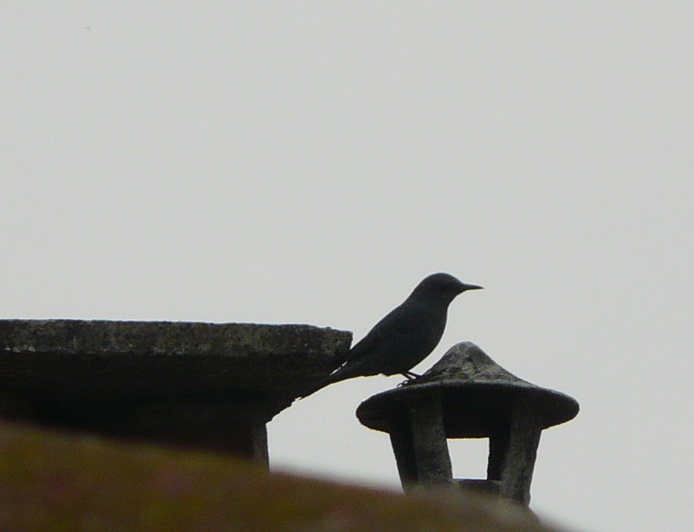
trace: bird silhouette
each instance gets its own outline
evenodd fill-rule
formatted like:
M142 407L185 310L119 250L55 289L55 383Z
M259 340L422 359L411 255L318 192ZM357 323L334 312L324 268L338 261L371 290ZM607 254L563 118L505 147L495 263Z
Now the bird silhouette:
M468 290L482 289L481 286L465 284L453 276L445 273L437 273L429 276L420 282L404 302L389 313L372 328L363 339L353 346L347 354L335 361L339 366L327 378L303 392L301 396L305 397L328 385L354 377L369 376L380 374L388 375L401 374L410 380L419 376L409 371L429 355L439 343L446 325L448 307L457 295Z

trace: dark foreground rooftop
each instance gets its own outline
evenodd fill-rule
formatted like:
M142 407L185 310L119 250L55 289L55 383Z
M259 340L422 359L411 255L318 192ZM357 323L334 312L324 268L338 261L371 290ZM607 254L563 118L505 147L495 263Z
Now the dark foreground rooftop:
M400 494L302 478L286 474L269 473L259 466L220 455L174 451L151 446L123 444L87 435L65 434L2 423L0 430L0 530L49 532L61 530L176 531L274 531L353 532L368 530L405 532L410 530L477 532L551 532L556 529L545 526L528 510L498 499L454 492Z

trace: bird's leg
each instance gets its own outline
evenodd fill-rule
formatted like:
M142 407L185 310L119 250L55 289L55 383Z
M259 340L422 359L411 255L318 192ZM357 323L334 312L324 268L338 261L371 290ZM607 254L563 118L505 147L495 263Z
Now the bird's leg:
M411 381L421 377L422 376L410 371L407 371L402 373L401 374L409 380L407 381Z
M419 375L410 371L407 371L400 374L407 378L406 379L406 380L398 384L398 387L409 384L410 383L421 377L421 375Z

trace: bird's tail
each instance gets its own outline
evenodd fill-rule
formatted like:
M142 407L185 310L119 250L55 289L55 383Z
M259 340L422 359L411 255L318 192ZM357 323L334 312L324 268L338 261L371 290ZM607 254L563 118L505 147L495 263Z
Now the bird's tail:
M314 393L327 386L353 377L354 375L341 371L345 367L343 366L332 373L325 378L302 391L298 397L300 398L304 398Z
M300 392L298 398L302 399L307 397L311 395L326 386L332 383L330 376L329 376L316 383Z

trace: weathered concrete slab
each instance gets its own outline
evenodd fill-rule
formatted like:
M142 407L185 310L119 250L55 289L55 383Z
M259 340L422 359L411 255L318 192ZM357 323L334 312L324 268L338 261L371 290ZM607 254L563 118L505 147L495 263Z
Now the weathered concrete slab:
M40 394L101 399L220 393L245 391L290 397L294 391L305 388L308 381L333 369L332 358L348 351L352 336L350 332L304 325L223 324L179 322L92 321L71 320L0 320L0 389L27 390Z
M334 360L348 351L352 333L303 325L215 324L208 323L54 320L0 320L0 418L88 433L96 433L128 441L141 441L238 455L268 465L267 422L292 403L302 390L334 369Z

